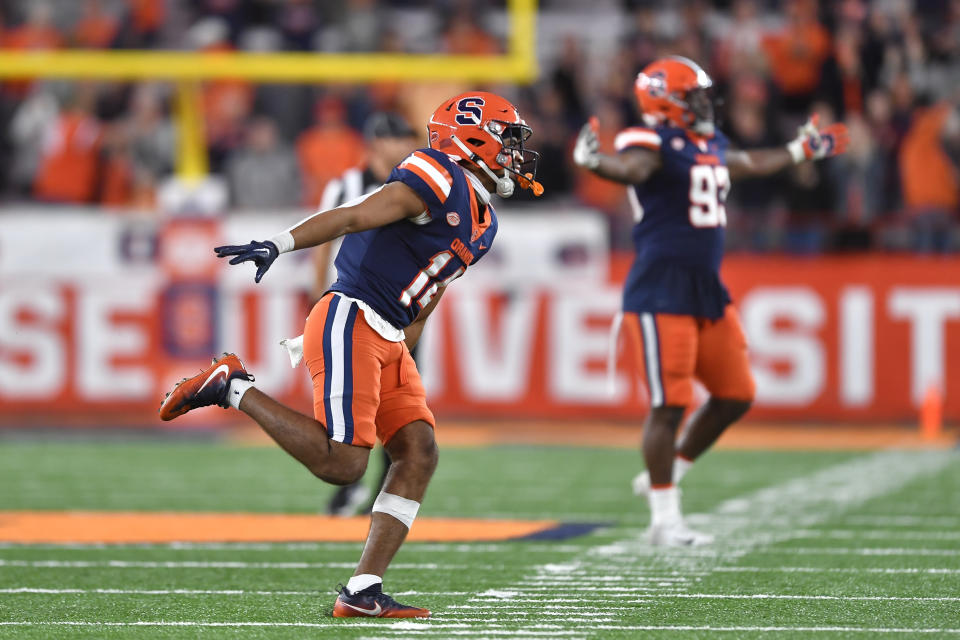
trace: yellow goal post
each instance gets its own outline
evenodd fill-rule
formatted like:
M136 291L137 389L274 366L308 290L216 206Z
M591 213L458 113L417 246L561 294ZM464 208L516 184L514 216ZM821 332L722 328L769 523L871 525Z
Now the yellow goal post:
M537 68L535 48L537 0L507 0L508 32L506 53L498 55L471 56L431 54L333 53L303 53L299 52L259 53L230 52L202 53L184 51L114 50L0 51L0 79L38 79L135 81L140 80L163 80L177 83L175 111L181 133L178 137L177 172L181 178L192 179L206 175L207 168L202 119L198 106L197 81L235 79L261 83L364 83L382 81L445 81L530 83L536 78Z

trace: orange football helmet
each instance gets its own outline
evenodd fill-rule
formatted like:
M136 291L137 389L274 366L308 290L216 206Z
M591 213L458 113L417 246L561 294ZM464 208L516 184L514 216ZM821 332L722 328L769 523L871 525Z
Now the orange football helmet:
M503 197L509 197L514 192L514 178L523 188L532 189L537 196L542 194L543 188L535 180L540 154L524 147L525 142L532 134L532 129L521 119L516 107L506 99L489 92L478 91L461 94L446 101L435 110L427 126L430 147L462 160L468 161L481 168L497 183L497 193ZM497 176L497 170L502 170L502 174Z
M713 135L715 128L714 121L713 104L708 91L713 85L712 79L702 68L690 59L679 56L669 56L650 63L638 74L634 87L641 114L649 125L668 124L693 131L702 135Z

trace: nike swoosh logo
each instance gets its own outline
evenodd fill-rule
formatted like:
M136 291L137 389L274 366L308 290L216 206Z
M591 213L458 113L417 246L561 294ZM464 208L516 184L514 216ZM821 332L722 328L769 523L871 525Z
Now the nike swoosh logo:
M270 255L270 250L266 248L262 248L258 249L255 249L254 252L259 253L266 255Z
M372 616L378 616L382 612L382 608L380 604L376 603L375 607L371 609L366 609L352 605L345 602L341 602L346 606L359 612Z
M487 246L485 245L480 244L479 246L479 250L483 250L487 249Z
M221 373L225 374L230 371L228 365L222 364L215 369L197 391L199 393L218 375Z

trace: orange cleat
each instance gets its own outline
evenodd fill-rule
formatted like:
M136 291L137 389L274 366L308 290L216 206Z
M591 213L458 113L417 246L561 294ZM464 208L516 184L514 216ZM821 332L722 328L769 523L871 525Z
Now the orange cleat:
M401 604L388 595L383 593L381 584L376 584L352 594L341 584L338 588L339 595L333 610L333 617L338 618L363 617L398 618L427 618L432 614L428 609L413 607Z
M239 378L253 382L254 377L245 371L243 364L235 354L224 353L222 357L213 360L210 366L192 378L185 378L178 383L171 392L167 394L159 409L160 418L165 421L169 421L194 409L206 406L216 405L229 409L227 397L231 380Z

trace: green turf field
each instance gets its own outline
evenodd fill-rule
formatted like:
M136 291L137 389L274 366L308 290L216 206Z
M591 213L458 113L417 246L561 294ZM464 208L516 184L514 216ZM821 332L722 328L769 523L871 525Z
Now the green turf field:
M330 543L71 546L3 544L0 548L0 638L685 638L781 638L960 637L960 456L956 451L856 453L716 452L703 459L684 481L684 504L693 524L719 535L716 547L692 550L652 550L641 539L648 512L629 494L629 481L640 465L636 453L622 450L519 447L445 450L421 515L545 518L610 525L569 540L460 544L409 544L402 549L386 579L386 590L403 601L433 609L435 617L427 621L335 620L330 617L336 584L348 579L360 545ZM242 448L213 443L53 444L0 442L0 509L174 510L318 512L330 491L275 448Z

